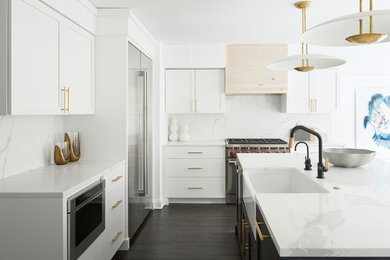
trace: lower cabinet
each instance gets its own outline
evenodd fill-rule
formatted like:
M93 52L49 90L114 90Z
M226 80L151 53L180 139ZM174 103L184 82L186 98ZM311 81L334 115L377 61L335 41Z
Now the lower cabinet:
M257 259L260 260L278 260L279 256L271 237L271 236L259 209L257 205L256 207L256 239L257 245L256 243Z
M164 190L165 196L169 199L221 199L225 198L225 170L224 147L220 146L208 146L204 147L192 146L181 146L169 147L166 147L166 154L164 172Z
M125 221L125 214L126 207L125 194L125 168L124 164L113 169L108 173L103 176L106 185L105 190L106 199L105 200L105 229L103 232L87 250L82 254L78 260L110 260L115 254L124 241L126 234L125 230L126 226Z

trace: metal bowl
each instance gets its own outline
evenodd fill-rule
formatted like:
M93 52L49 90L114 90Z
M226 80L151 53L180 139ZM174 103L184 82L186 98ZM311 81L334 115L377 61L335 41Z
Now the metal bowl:
M329 148L323 150L323 154L324 158L328 157L330 162L336 166L341 167L352 168L361 166L366 164L370 162L375 158L376 153L377 152L363 149L341 148Z

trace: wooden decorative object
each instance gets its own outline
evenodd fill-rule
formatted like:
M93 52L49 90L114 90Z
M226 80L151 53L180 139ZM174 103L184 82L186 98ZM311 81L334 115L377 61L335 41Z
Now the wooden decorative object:
M68 160L65 159L61 148L57 145L55 145L54 156L54 160L57 165L64 165L68 163L69 162L69 158Z
M73 142L72 144L71 139L69 135L67 134L69 133L65 133L65 142L68 142L69 144L69 161L71 162L75 162L79 160L80 158L81 153L79 150L79 154L77 155L76 155L73 148ZM80 142L80 139L78 139L78 142ZM80 148L80 143L79 146ZM73 141L75 141L74 139Z

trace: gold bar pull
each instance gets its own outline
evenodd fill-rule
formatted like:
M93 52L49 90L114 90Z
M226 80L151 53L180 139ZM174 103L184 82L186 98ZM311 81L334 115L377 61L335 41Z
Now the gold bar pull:
M69 114L70 110L70 89L68 86L67 90L68 94L68 98L67 102L68 100L67 104L68 106L67 111Z
M64 97L63 108L60 110L64 111L65 114L66 112L66 88L65 87L60 90L65 93L63 93Z
M117 176L116 178L111 181L114 182L115 182L122 178L124 176Z
M198 190L203 189L203 187L188 187L189 190Z
M255 221L256 229L260 239L262 242L264 239L265 238L269 238L272 236L268 235L263 235L260 228L260 225L265 225L265 223L263 222L259 222Z
M186 152L189 154L203 154L203 152Z
M117 208L122 202L124 200L120 200L113 206L112 207L113 209Z
M113 243L116 242L123 233L122 231L118 233L112 241Z
M194 168L186 168L189 170L202 170L204 168L198 168L192 167Z
M313 99L310 99L310 112L313 112Z

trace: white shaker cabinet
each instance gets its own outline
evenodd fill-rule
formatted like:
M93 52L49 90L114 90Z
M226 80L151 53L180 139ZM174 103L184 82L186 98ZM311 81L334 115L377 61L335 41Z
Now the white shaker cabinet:
M66 20L63 24L61 34L61 50L60 73L61 78L60 88L62 105L62 109L65 109L67 113L74 114L78 114L93 113L94 95L94 47L95 45L94 36L72 22ZM63 103L65 99L65 104Z
M55 114L59 113L60 107L58 91L59 75L59 55L60 49L59 37L62 17L50 8L37 0L12 0L11 23L11 38L9 42L11 46L10 64L11 64L9 88L9 93L11 102L7 105L13 115L24 114Z
M66 18L55 10L38 0L6 0L0 2L0 57L0 94L0 115L43 115L68 114L93 114L94 102L94 36Z
M172 114L195 113L224 113L224 69L197 69L193 70L187 69L171 69L166 71L166 112Z
M190 113L194 112L195 108L195 75L194 70L166 70L165 81L166 79L166 113Z
M337 112L339 104L339 86L340 78L338 70L329 69L327 70L320 70L307 73L293 72L289 72L288 76L289 90L287 94L283 96L284 102L281 103L284 106L283 111L289 113L332 113Z

